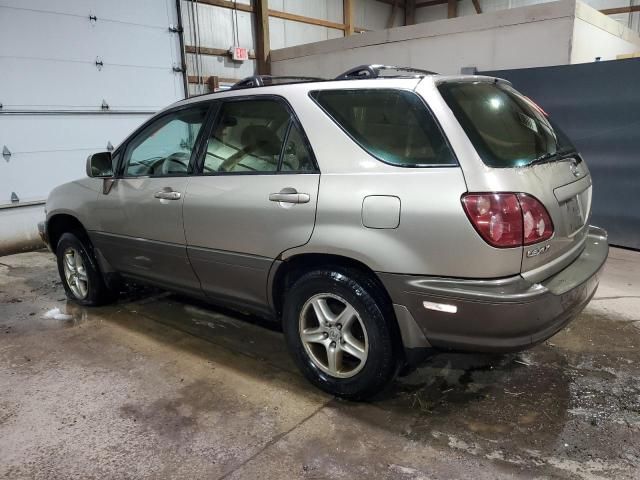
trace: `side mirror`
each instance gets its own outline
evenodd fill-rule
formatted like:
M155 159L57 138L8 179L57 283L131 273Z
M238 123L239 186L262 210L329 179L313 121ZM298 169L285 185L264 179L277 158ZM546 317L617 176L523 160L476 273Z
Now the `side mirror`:
M111 177L114 175L113 169L111 152L98 152L100 153L95 153L88 156L86 166L86 170L87 176L100 178Z

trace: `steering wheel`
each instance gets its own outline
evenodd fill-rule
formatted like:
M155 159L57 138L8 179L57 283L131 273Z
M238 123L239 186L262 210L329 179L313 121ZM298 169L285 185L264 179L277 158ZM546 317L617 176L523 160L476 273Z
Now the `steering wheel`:
M165 158L162 163L161 170L161 174L165 176L177 173L184 173L186 174L188 170L189 158L187 158L187 154L183 152L176 152ZM180 167L176 168L179 164Z

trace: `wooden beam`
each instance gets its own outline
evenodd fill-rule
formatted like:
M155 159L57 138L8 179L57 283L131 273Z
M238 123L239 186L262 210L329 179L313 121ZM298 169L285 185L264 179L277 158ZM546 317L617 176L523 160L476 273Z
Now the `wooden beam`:
M344 34L345 36L352 35L355 29L354 26L354 12L352 0L343 0L343 21L345 25Z
M482 12L481 6L480 5L479 0L472 0L472 2L476 11L477 14L481 14Z
M637 6L630 6L614 8L600 10L600 12L606 15L612 15L616 14L629 13L640 12L640 5L635 5Z
M390 14L389 18L388 19L386 28L391 28L394 26L395 22L395 18L397 13L399 0L394 0Z
M198 47L187 45L186 44L185 49L186 53L207 55L216 56L230 57L229 51L227 49L204 47ZM256 56L253 54L249 54L249 59L256 59Z
M253 12L254 8L250 5L239 3L234 3L233 1L225 0L195 0L199 3L231 9L237 8L237 10L248 12Z
M426 0L428 1L417 2L416 4L416 8L420 8L425 7L440 5L449 3L448 2L448 0Z
M318 19L295 14L273 10L268 10L269 16L302 23L320 26L337 29L345 30L346 24L333 22L321 19ZM263 0L256 0L261 1Z
M346 22L344 23L333 22L321 19L299 15L281 11L267 9L269 16L307 24L342 30L346 30L349 26ZM199 3L230 9L234 9L234 5L237 5L237 9L246 12L256 12L258 4L260 0L254 0L255 6L237 3L227 0L195 0ZM357 30L366 31L362 28L358 28L354 26L353 30L359 29Z
M254 18L255 22L256 42L257 73L263 75L269 75L271 71L270 66L270 46L269 23L269 17L270 13L268 7L268 0L254 0L255 12Z
M448 18L453 18L457 17L458 14L457 9L457 0L448 0Z
M235 83L241 80L241 79L232 78L218 77L213 78L213 76L199 76L201 77L189 75L188 78L188 83L193 84L204 84L209 85L222 82L227 83Z
M393 5L395 1L396 0L376 0L381 3L385 3L389 5ZM399 0L399 6L400 6L404 8L404 0Z
M416 0L406 0L405 5L405 25L412 25L416 23L415 18Z

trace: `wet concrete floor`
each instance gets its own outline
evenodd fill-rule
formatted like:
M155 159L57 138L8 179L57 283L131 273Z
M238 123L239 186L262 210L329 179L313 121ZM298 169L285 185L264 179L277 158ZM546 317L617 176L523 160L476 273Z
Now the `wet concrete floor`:
M78 478L418 479L455 478L640 478L640 254L613 248L596 298L569 327L545 343L523 353L498 356L444 353L436 355L409 376L398 379L390 389L368 403L347 403L319 392L304 380L289 359L281 333L271 325L162 292L138 289L115 305L90 310L66 302L51 253L35 252L0 258L0 475L9 478L61 479Z

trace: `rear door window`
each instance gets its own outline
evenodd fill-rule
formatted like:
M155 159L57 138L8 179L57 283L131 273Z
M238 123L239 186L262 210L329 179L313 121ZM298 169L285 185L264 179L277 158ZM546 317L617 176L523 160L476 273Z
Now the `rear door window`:
M534 161L560 153L576 150L567 138L530 99L522 95L507 84L492 82L447 82L439 85L439 91L461 125L485 164L489 166L506 168L527 165Z
M405 167L456 165L456 160L439 126L424 103L414 92L394 89L340 89L314 91L309 94L315 101L344 131L366 151L383 162Z
M203 174L238 173L310 172L315 170L311 152L304 136L285 103L275 98L229 100L223 103L215 125L208 140L203 167Z

